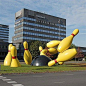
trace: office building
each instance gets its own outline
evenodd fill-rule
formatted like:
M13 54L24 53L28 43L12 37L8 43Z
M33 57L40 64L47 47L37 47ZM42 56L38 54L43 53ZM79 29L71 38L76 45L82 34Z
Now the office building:
M8 52L8 48L9 42L8 44L9 36L9 26L7 25L0 24L0 60L4 60L4 59L6 56Z
M84 55L85 58L86 56L86 47L82 47L78 46L77 49L81 51L80 52Z
M4 60L8 52L8 47L9 43L7 42L0 42L0 60Z
M0 24L0 42L8 42L9 40L9 26L7 25Z
M86 47L79 47L81 51L84 55L85 57L86 55Z
M18 49L19 45L19 44L23 43L25 41L29 42L31 40L36 40L48 42L52 40L61 40L66 37L66 19L61 18L50 15L43 13L35 11L34 11L27 9L23 9L15 13L15 30L14 34L16 34L12 37L12 41L16 46Z

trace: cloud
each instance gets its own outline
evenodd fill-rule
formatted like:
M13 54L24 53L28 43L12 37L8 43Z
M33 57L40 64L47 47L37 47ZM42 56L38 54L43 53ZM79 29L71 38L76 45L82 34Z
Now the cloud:
M86 33L78 33L82 35L86 34Z
M70 34L74 29L78 28L80 31L80 33L86 33L86 30L84 30L86 26L86 0L44 0L46 1L42 0L1 0L0 7L0 21L1 25L2 23L10 26L10 38L12 38L12 34L14 34L14 28L15 14L16 12L24 8L25 8L36 11L43 12L47 14L59 17L67 19L66 20L66 26L67 32L65 33Z
M55 16L60 17L67 19L67 26L69 26L75 24L83 25L85 24L85 20L84 16L86 16L86 11L85 7L86 9L85 3L86 5L86 0L83 1L79 0L71 0L73 1L65 0L45 0L47 1L42 0L38 1L40 0L23 0L25 1L21 0L15 0L17 1L13 0L9 1L11 0L5 0L1 2L4 3L4 5L2 4L1 8L2 7L3 8L2 11L3 9L2 13L7 15L7 13L12 14L13 14L19 10L20 9L25 8L34 10L47 13ZM14 13L9 13L12 12ZM4 11L5 10L7 11Z

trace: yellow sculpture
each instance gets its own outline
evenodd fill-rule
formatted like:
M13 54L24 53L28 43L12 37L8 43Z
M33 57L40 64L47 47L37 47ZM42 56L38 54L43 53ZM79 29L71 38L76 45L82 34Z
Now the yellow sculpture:
M59 65L63 65L64 62L58 62Z
M4 62L4 66L10 66L11 64L12 58L11 54L11 50L12 44L9 44L8 49L8 53L5 58Z
M60 52L59 54L55 60L52 60L52 61L48 62L48 66L52 66L58 62L59 64L63 64L65 61L67 61L73 58L77 53L76 49L74 48L73 49L68 49L70 46L75 35L77 35L79 33L79 30L77 29L74 30L73 33L69 36L63 39L62 41L59 43L59 45L57 46L57 51ZM50 44L49 45L50 46ZM54 47L55 47L55 46ZM68 50L67 49L68 49Z
M49 42L45 45L49 48L57 47L59 45L60 41L56 40L53 40Z
M32 60L32 56L29 50L28 49L28 43L25 41L23 44L25 50L24 53L24 60L27 65L31 64Z
M58 52L62 52L69 48L75 35L77 35L79 31L78 29L75 29L71 35L63 39L58 46L57 50Z
M55 48L49 48L48 51L50 54L54 54L58 53L57 49Z
M48 63L48 66L51 66L57 63L58 62L64 62L69 60L73 58L77 53L76 49L74 47L73 49L69 49L63 52L64 53L59 53L58 57L56 58L58 59L53 60Z
M11 50L12 60L10 68L11 67L21 67L21 65L18 59L17 58L17 51L14 45L13 47L12 45Z
M42 46L39 46L40 55L45 55L46 57L47 50L42 48Z
M79 32L79 30L77 29L75 29L70 36L67 37L62 40L63 41L53 40L51 41L46 44L47 48L48 49L43 49L42 46L39 46L40 55L42 56L43 55L47 57L48 57L48 53L47 55L48 51L50 54L55 54L59 52L59 54L55 60L50 60L52 61L48 60L51 62L48 62L48 66L52 66L56 64L57 63L61 65L66 61L71 60L77 53L76 49L75 48L71 49L68 49L70 46L75 35L76 36ZM18 58L17 60L17 51L14 45L13 47L11 43L8 48L9 51L4 61L4 65L6 66L10 66L11 64L11 67L21 67L21 63L20 65ZM24 50L24 57L23 55L24 59L24 60L27 65L31 64L32 60L32 56L29 50L28 49L28 44L25 40L23 43L24 48L25 52Z
M41 47L43 46L39 46L40 55L45 55L46 57L46 53L49 52L51 54L56 54L58 52L57 49L54 48L44 49Z

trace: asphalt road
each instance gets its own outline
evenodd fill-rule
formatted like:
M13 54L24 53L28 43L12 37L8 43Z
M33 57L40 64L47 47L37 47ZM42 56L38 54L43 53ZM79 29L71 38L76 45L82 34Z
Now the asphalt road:
M67 72L53 73L44 73L30 74L19 74L5 75L0 75L0 86L86 86L86 71L78 71L76 72Z

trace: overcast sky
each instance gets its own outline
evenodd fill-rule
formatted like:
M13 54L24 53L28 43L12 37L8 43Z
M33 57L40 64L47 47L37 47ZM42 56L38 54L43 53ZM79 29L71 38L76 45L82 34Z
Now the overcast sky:
M11 42L12 38L13 35L14 37L14 29L15 17L15 13L20 10L24 8L32 10L37 11L51 15L56 16L61 18L65 18L66 20L66 36L69 36L73 31L73 30L77 28L78 30L79 28L79 33L78 35L74 37L73 41L73 45L74 44L77 46L86 47L86 0L0 0L0 24L4 24L9 25L9 42Z

